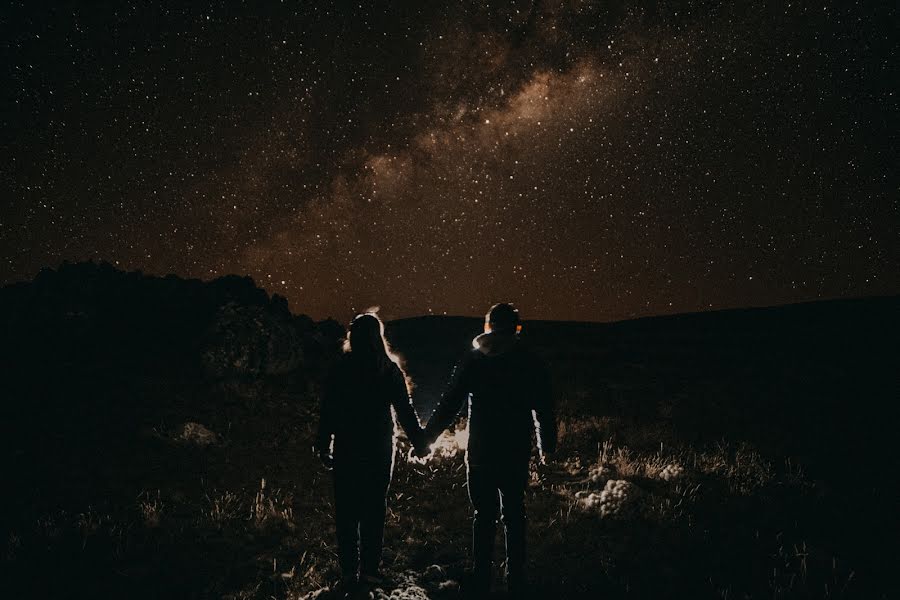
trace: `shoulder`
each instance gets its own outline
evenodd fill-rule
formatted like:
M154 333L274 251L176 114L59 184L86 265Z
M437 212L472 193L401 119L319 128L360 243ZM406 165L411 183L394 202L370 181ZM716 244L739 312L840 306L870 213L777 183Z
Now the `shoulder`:
M457 380L462 377L466 377L476 366L484 356L481 352L476 349L467 350L467 351L459 357L453 368L453 375Z
M533 347L525 341L519 341L516 347L516 351L523 362L534 368L546 368L547 363L545 359L533 349Z

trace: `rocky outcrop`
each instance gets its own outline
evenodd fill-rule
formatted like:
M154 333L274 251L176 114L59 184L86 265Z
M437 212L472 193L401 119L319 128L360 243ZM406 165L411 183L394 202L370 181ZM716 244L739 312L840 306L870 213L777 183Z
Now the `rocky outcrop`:
M208 373L219 377L233 374L248 375L273 375L289 373L303 365L302 333L298 331L289 315L268 311L257 305L246 306L231 301L219 308L209 329L209 334L202 356L203 365Z
M20 373L44 372L48 369L102 370L108 373L179 372L218 377L280 375L305 370L308 362L317 367L338 350L343 328L331 319L317 323L307 316L291 314L286 298L275 294L271 297L248 276L229 275L207 282L170 275L159 277L118 270L107 262L64 263L57 269L43 268L33 281L13 284L0 288L0 337L6 341L0 349L0 359Z

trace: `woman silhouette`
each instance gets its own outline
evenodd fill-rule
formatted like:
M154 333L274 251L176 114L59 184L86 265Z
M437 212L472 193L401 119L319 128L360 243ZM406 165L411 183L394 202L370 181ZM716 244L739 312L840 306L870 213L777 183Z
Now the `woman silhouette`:
M344 346L344 354L327 378L322 395L317 447L324 464L333 470L336 534L343 586L348 591L360 582L375 583L381 578L379 573L388 490L392 475L396 445L397 421L401 425L416 450L423 448L424 434L410 397L406 378L384 337L384 325L374 313L363 313L352 319Z

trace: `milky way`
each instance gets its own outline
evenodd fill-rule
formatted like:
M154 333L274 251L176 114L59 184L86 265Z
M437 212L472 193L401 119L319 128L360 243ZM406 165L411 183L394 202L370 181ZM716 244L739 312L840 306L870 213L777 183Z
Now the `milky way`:
M897 179L896 10L893 2L845 8L844 3L796 4L765 8L756 3L657 3L641 10L621 3L562 0L551 2L190 3L177 9L155 2L122 2L117 10L20 2L3 10L5 89L2 118L2 283L25 279L64 260L107 260L123 269L209 279L229 273L248 274L269 291L287 297L294 312L343 318L376 304L387 318L425 314L480 314L494 301L512 300L526 317L595 320L900 292L900 198Z

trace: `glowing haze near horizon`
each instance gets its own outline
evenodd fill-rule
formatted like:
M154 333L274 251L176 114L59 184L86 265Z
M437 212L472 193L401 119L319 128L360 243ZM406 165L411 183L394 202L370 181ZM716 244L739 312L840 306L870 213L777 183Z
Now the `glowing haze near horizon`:
M481 314L493 301L513 300L526 318L593 320L900 292L895 4L790 3L767 9L756 3L659 2L643 9L599 1L560 0L543 2L257 2L195 2L173 8L157 2L122 2L114 9L14 1L2 17L6 90L2 118L2 283L24 280L65 260L106 260L123 269L210 279L227 273L248 274L267 290L287 297L294 312L342 318L376 304L386 318L426 314Z

